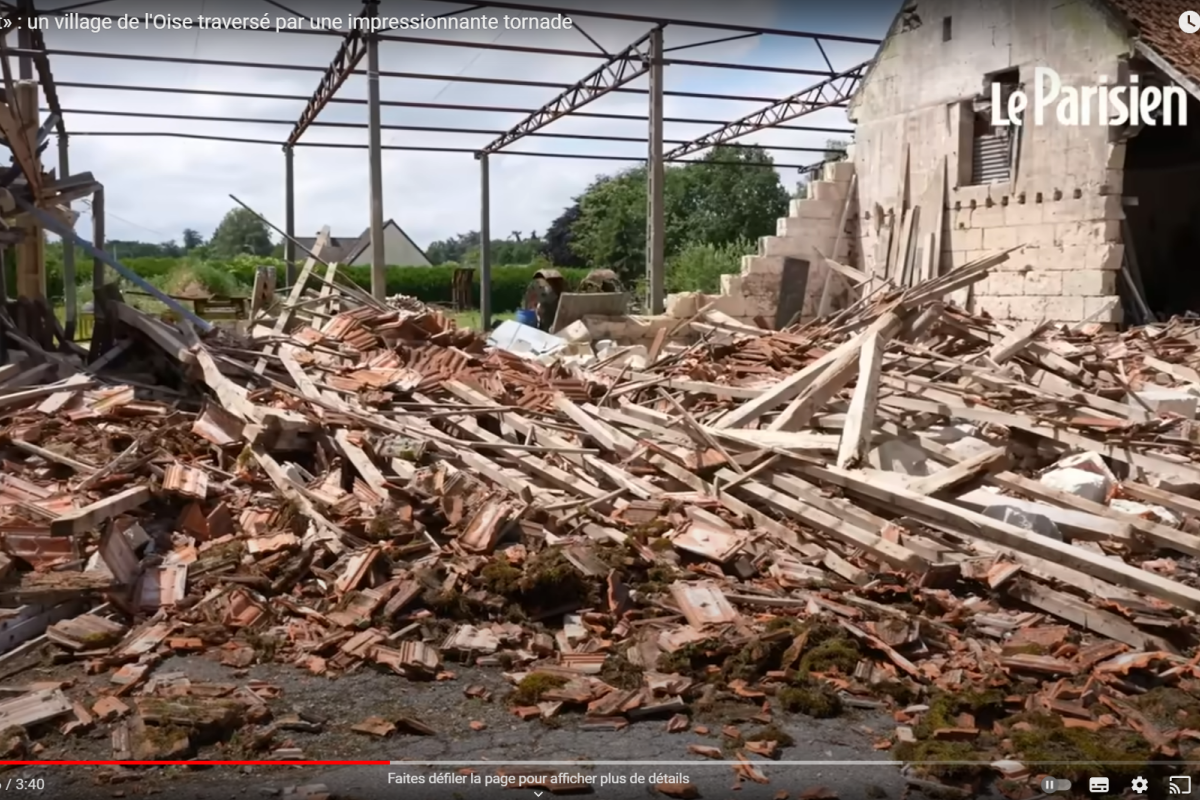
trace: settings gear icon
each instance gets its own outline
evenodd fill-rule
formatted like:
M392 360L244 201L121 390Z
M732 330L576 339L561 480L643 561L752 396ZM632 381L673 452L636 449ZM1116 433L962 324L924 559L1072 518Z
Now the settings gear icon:
M1149 787L1149 781L1143 777L1139 776L1133 779L1131 785L1132 791L1137 794L1143 794L1147 792Z

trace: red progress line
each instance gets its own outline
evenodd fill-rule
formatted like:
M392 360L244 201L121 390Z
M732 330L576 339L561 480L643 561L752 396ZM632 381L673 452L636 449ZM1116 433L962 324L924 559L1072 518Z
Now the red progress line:
M185 766L192 765L231 765L279 766L302 765L327 766L390 765L391 761L379 760L191 760L167 761L93 760L0 760L0 766L76 765L84 766L91 765L123 765L154 766L177 765Z

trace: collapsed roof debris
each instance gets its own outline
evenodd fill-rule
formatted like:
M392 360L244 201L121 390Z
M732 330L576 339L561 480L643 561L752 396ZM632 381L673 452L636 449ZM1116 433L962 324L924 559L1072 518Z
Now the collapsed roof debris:
M235 667L273 659L320 676L373 667L413 682L449 678L453 662L497 666L514 685L504 702L523 720L579 713L591 729L616 729L647 718L686 731L688 709L723 698L747 704L768 734L738 737L731 751L695 746L704 757L730 757L739 780L766 781L751 757L772 758L789 745L772 714L835 715L848 708L888 709L897 723L876 745L915 765L911 780L966 786L997 772L1016 798L1038 777L1037 762L1195 758L1200 727L1195 614L1200 608L1200 465L1195 458L1200 328L1180 320L1118 334L1094 326L1009 328L942 302L1008 258L1003 252L907 290L875 294L833 317L781 332L754 329L708 312L696 317L690 343L659 343L649 358L620 347L597 361L562 352L536 359L493 348L430 309L397 310L324 281L325 312L295 301L242 337L218 330L201 339L126 307L126 353L104 369L59 375L35 359L3 370L3 473L0 477L0 648L12 654L39 645L113 679L104 697L80 697L57 685L0 700L0 729L28 731L2 740L11 759L51 724L66 734L111 725L116 759L184 758L204 743L246 728L243 745L290 759L301 753L272 739L267 684L212 685L155 669L166 655L208 653ZM373 736L437 732L418 719L369 718L355 728ZM160 385L142 374L165 359L178 381ZM991 769L918 762L992 762Z

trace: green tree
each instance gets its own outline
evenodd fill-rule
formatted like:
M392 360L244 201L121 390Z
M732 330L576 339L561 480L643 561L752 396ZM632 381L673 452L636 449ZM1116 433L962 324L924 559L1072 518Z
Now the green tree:
M769 154L757 147L718 148L696 163L666 168L664 176L664 213L665 255L668 260L692 245L710 245L718 249L774 233L777 219L786 214L789 195L782 185ZM590 267L615 269L629 283L639 280L644 272L646 237L646 169L640 166L614 175L598 177L579 198L579 217L571 224L569 246ZM734 160L755 166L712 163Z
M203 244L203 237L195 229L187 228L182 233L183 246L184 250L189 252Z
M219 258L231 258L244 254L267 256L272 253L273 247L270 231L266 224L251 212L243 208L234 208L227 213L212 235L210 244L213 255Z
M580 198L576 197L568 207L552 223L545 233L543 246L539 254L556 267L579 268L585 266L584 260L571 248L572 234L571 228L581 215Z
M718 147L709 151L704 158L686 168L690 193L695 205L687 213L688 240L689 244L707 244L719 247L743 239L752 241L776 233L777 219L787 215L789 196L773 166L773 160L767 152L757 147ZM734 166L715 162L738 162L754 166Z
M579 198L580 215L571 228L571 247L590 267L613 269L624 278L636 279L640 275L644 262L646 207L645 193L646 173L644 166L627 170L616 175L598 177ZM678 170L672 169L667 172L672 174Z
M671 292L698 291L710 294L720 293L722 274L740 274L742 257L754 251L753 243L744 239L718 246L710 244L692 244L670 258L666 265L666 291Z

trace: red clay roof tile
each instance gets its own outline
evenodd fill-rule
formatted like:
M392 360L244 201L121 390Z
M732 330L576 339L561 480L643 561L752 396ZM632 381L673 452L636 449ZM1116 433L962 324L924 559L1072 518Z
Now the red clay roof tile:
M1136 29L1141 40L1187 78L1200 82L1200 35L1184 33L1179 26L1179 17L1187 10L1198 10L1187 0L1108 0L1110 6Z

